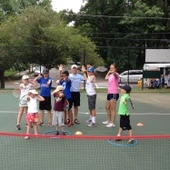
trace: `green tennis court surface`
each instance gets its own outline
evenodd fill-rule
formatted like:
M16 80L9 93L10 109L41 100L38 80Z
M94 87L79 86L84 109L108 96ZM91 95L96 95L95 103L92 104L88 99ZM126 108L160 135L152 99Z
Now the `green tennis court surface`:
M108 138L104 139L97 138L91 139L80 139L78 138L70 139L32 138L26 142L23 137L21 137L15 136L1 136L0 139L1 144L0 149L1 153L0 160L1 169L6 170L35 170L47 170L45 169L53 170L57 169L62 170L72 169L81 170L93 169L96 170L113 169L117 170L121 169L140 170L170 170L170 165L169 159L170 155L170 141L169 137L161 138L157 137L153 139L138 139L138 145L131 147L119 147L110 145L107 141ZM169 94L160 93L154 94L138 93L132 93L131 97L135 106L135 110L131 110L131 122L133 130L135 136L152 135L160 135L169 134L170 124L170 114L169 110L170 102ZM115 128L106 128L101 122L106 120L106 115L104 107L105 103L106 94L102 93L97 94L97 127L90 128L86 126L85 121L89 118L86 94L82 93L81 96L81 106L79 109L79 117L81 124L65 129L71 133L70 137L77 131L81 131L83 135L94 136L108 136L112 137L117 135L119 124L119 116L117 116ZM21 123L21 131L17 131L15 127L18 110L18 100L14 98L11 92L5 92L0 94L1 95L0 102L0 132L26 133L25 122L25 114L23 117ZM39 133L42 134L54 129L47 126L47 114L45 119L46 126L38 128ZM138 127L135 125L139 122L143 122L144 127ZM123 135L127 135L126 131Z

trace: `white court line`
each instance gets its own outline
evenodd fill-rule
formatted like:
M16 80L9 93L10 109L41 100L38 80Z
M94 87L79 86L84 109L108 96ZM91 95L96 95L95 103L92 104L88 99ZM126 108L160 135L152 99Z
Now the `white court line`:
M130 115L137 115L135 116L140 115L140 116L143 115L141 116L154 115L170 115L170 113L157 113L153 112L155 113L130 113ZM0 114L6 113L15 114L13 113L18 113L18 111L0 111ZM106 115L106 112L97 112L98 115ZM88 116L89 112L81 112L81 110L79 114L87 114Z

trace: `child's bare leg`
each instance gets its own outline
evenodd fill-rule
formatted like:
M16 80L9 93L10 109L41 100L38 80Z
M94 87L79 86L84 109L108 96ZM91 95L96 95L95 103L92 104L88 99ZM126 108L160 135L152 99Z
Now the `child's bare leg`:
M46 111L48 112L48 122L50 126L52 123L52 117L51 110Z
M123 129L121 128L119 128L118 135L116 136L121 136L122 134Z
M133 136L132 130L133 129L129 130L129 135L131 138L131 140L133 140L132 136Z
M32 123L28 122L26 133L27 134L31 133L30 132L30 130Z
M66 124L67 120L67 115L68 111L66 109L64 112L64 124Z
M20 125L21 118L23 114L24 110L24 107L20 107L19 110L17 118L17 125Z
M68 112L69 117L70 121L70 123L73 123L73 118L72 109L69 109Z
M40 110L40 116L39 114L40 122L40 123L44 123L44 110Z
M34 133L36 135L38 135L37 128L37 123L33 123Z

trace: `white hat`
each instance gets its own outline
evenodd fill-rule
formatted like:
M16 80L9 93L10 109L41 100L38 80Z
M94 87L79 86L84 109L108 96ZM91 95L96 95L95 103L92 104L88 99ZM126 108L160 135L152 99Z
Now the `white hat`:
M27 75L23 75L22 78L22 80L27 79L29 79L29 76Z
M71 66L71 69L76 68L78 68L78 66L74 64L74 65Z
M36 94L37 94L39 93L35 90L29 90L29 93Z
M64 90L64 87L61 85L59 85L55 88L57 89L53 91L52 94L53 94L62 90Z

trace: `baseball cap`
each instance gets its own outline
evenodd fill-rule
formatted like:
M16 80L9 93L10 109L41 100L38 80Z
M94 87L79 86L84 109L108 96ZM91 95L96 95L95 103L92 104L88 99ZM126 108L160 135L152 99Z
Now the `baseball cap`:
M39 93L35 90L29 90L29 93L36 94L37 94Z
M74 64L74 65L71 66L71 69L76 68L78 68L78 66Z
M123 86L118 86L122 89L123 89L128 93L130 93L132 89L131 86L127 85L121 85Z
M86 70L89 72L94 72L94 67L90 67Z
M22 80L27 79L29 79L29 76L27 75L23 75L22 78Z
M46 67L43 71L43 74L45 74L49 73L49 71Z
M62 85L58 85L54 91L51 93L53 94L62 90L64 90L64 87Z

